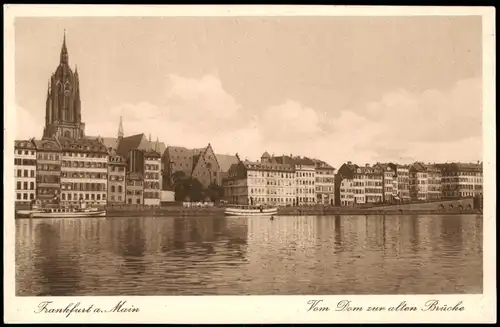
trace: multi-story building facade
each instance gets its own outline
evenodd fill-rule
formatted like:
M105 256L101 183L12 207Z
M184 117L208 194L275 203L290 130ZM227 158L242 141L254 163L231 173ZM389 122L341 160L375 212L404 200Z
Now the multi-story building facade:
M82 138L77 140L68 138L59 137L58 140L61 146L61 198L60 196L61 203L67 206L78 206L82 203L92 206L104 206L107 204L108 154L106 147L98 139Z
M354 203L352 204L365 204L366 202L366 188L367 178L368 178L366 174L365 167L356 166L354 170L352 188L354 196Z
M109 157L108 168L108 197L108 204L113 205L124 204L126 201L126 193L125 191L126 187L125 183L126 175L126 164L125 159L121 156L115 155Z
M438 200L442 200L442 176L441 171L438 167L434 165L429 164L425 166L427 173L427 200L431 201Z
M375 167L371 167L367 164L364 168L366 178L365 185L365 189L366 203L382 203L383 201L384 188L383 185L383 175L384 177L383 171L379 168ZM392 194L392 187L391 192Z
M349 161L340 167L335 176L335 205L340 206L352 206L357 203L365 203L364 185L365 181L365 176L362 168L354 164L350 161Z
M340 183L340 187L338 197L340 198L340 202L338 204L336 201L336 205L345 206L353 206L354 204L353 179L343 179Z
M33 140L15 140L14 159L16 191L16 197L15 199L16 203L20 203L27 204L32 202L36 197L36 146Z
M315 173L316 203L325 205L329 205L333 206L335 202L335 170L332 166L325 162L317 159L312 159L315 164Z
M293 159L295 166L296 197L297 201L296 201L299 206L304 205L314 205L316 202L316 192L315 183L316 181L315 164L311 159L305 158L295 157Z
M450 163L435 165L441 170L442 176L442 195L444 199L448 199L468 197L483 196L483 167L482 162L477 163Z
M161 176L161 157L159 153L153 150L148 151L144 151L144 191L143 196L144 200L144 204L150 206L160 206L160 196L162 179Z
M409 173L410 171L410 197L412 201L423 201L427 200L428 192L428 187L427 170L425 165L419 162L416 162L410 166Z
M397 182L396 173L391 166L387 164L378 163L373 166L380 171L382 175L382 181L383 189L382 198L382 202L387 203L393 203L397 198L397 189L398 185Z
M290 206L295 205L296 197L295 172L293 164L281 164L271 159L266 152L261 158L261 162L241 161L237 164L233 164L229 170L228 177L223 181L224 195L227 201L232 204L249 205L261 205Z
M397 200L405 203L411 201L410 192L410 179L409 166L405 165L390 163L387 165L392 168L393 171L395 171L394 183L392 184L397 185L396 196Z
M41 140L34 140L36 147L37 168L36 171L36 201L44 207L57 207L60 203L61 179L61 147L57 139L46 138Z
M126 204L144 205L143 191L144 191L143 185L144 181L141 173L133 172L126 172Z

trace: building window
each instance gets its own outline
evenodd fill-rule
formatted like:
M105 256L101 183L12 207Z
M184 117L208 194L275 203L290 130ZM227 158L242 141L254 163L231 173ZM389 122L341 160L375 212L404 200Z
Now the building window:
M128 200L128 204L132 204L132 200L130 197Z
M34 182L30 182L30 190L34 190Z
M118 192L121 193L122 193L123 189L122 191L122 186L118 186Z
M23 182L24 189L27 190L28 190L28 182Z
M21 200L21 193L17 193L17 200Z
M85 200L89 200L89 194L85 194Z
M141 203L140 199L137 199L137 204L141 204Z
M30 200L34 200L34 195L32 192L30 195Z
M115 192L115 187L113 184L111 187L111 192L115 193L113 192Z
M17 182L17 189L20 190L21 188L21 182Z
M66 195L64 192L61 196L63 201L66 200Z
M22 172L19 168L17 171L17 177L22 177Z
M100 194L97 194L96 196L98 201L99 200L101 199Z
M28 198L28 193L23 193L23 200L27 200Z

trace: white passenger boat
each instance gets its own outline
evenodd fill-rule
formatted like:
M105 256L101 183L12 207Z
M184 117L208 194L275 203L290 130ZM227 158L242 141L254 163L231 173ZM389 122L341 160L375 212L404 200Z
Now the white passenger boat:
M106 215L106 211L104 209L92 208L86 208L85 203L81 203L79 208L46 208L40 209L34 206L29 210L20 210L16 211L16 216L20 218L70 218L93 217L102 217Z
M278 208L274 207L251 206L233 205L225 208L225 215L230 216L274 216L278 214Z

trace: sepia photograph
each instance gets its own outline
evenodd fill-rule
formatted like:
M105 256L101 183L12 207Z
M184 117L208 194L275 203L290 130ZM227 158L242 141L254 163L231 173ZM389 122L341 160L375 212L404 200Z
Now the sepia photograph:
M483 214L487 188L487 169L494 169L495 163L485 158L485 109L494 99L485 99L485 51L494 51L484 47L484 18L480 15L400 15L242 15L172 16L25 15L12 19L12 104L3 108L15 117L4 148L10 147L9 167L13 182L4 183L4 193L12 193L12 202L3 202L12 209L12 248L15 298L74 297L85 300L95 297L168 296L238 296L308 296L305 311L330 311L320 296L453 295L448 301L425 301L425 311L462 311L466 305L459 296L485 295L485 233L491 226ZM57 313L56 303L37 301L32 313ZM108 312L133 312L132 302L122 300ZM357 311L350 302L334 301L331 311ZM398 301L396 311L415 311L409 301ZM70 313L85 307L79 303Z

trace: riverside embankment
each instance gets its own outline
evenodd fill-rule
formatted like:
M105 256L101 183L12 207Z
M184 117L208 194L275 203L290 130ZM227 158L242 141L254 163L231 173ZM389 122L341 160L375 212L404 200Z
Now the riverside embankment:
M355 207L315 206L293 207L279 207L278 211L278 215L289 216L323 215L393 215L410 214L427 215L438 214L443 215L466 214L481 214L481 211L474 207L471 199L456 200L433 202L416 203L387 206ZM185 207L176 205L161 207L132 206L124 205L122 206L113 206L107 207L107 217L135 217L152 216L156 217L211 216L219 216L224 215L224 207Z

